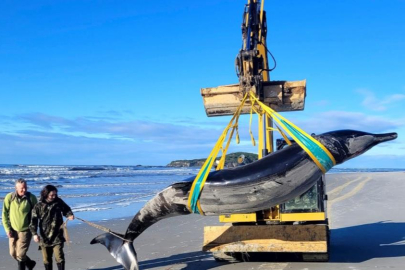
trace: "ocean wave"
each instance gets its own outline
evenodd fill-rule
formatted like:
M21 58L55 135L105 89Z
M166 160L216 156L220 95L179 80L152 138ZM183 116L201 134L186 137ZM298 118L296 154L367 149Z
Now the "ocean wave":
M88 208L84 208L72 210L75 213L80 212L95 211L99 211L113 209L112 207L90 207Z
M118 203L115 205L120 206L128 206L132 203L128 202L123 203L125 202L121 203Z
M152 197L158 193L158 191L155 192L146 194L135 193L133 194L129 193L125 193L103 194L91 194L69 195L64 195L59 197L64 200L67 199L74 199L87 198L98 197L127 196L136 196L134 197L126 198L118 200L107 201L103 202L98 202L82 204L78 204L80 205L74 207L82 207L83 205L87 206L92 205L103 205L108 204L125 205L120 203L123 203L121 202L129 201L130 203L148 201L144 199ZM0 197L0 203L1 205L4 201L4 197Z
M27 168L64 168L67 166L61 165L13 165L14 167Z
M118 167L120 168L97 170L79 170L69 171L72 167L57 167L53 168L40 166L30 166L36 170L26 170L10 168L0 168L0 183L7 183L14 184L15 180L19 178L23 178L29 182L36 182L57 181L72 180L89 179L110 178L114 179L119 178L126 178L153 177L167 178L167 182L172 182L171 179L183 176L186 178L198 173L198 169L182 168L163 168L151 169L139 168L134 170L132 167L126 168ZM371 172L381 172L404 171L404 169L376 168L332 168L329 173Z
M71 207L73 211L76 211L77 209L81 209L83 208L96 206L107 205L115 205L119 203L125 203L123 202L133 203L138 202L145 201L145 198L149 198L155 195L157 193L149 193L151 194L147 194L136 197L124 198L116 200L105 201L101 202L85 203L80 203Z
M126 186L135 186L150 185L163 184L167 184L167 182L135 182L133 183L114 183L94 184L65 184L61 187L66 188L78 188L105 187L114 187L119 186L117 187Z
M93 184L71 184L57 183L53 183L57 188L70 189L78 188L83 189L91 188L106 187L111 187L132 186L138 186L159 185L167 185L171 183L167 182L134 182L132 183L115 183ZM29 185L30 190L31 189L42 189L45 185L50 183L45 183L41 185ZM15 189L14 185L10 186L0 186L0 190L13 190Z
M70 168L69 171L102 171L106 170L105 168L101 167L72 167L74 168Z
M82 215L92 216L91 212L100 212L94 215L103 215L103 211L108 212L108 215L124 215L128 211L133 212L150 199L160 190L172 183L180 181L198 172L198 169L145 166L57 166L31 165L24 165L18 166L9 165L5 166L0 166L0 206L6 194L14 190L14 183L16 179L23 178L27 180L29 189L33 194L39 195L39 190L49 183L58 187L61 198L69 204L74 212L82 212ZM97 168L103 168L103 170L97 170ZM96 168L92 170L88 168Z
M131 192L121 192L123 193L117 192L109 192L107 193L95 193L77 194L69 194L61 196L61 197L66 198L79 198L94 197L98 197L117 196L144 196L144 194L137 192L129 193Z
M45 176L27 177L23 177L28 183L31 182L49 181L68 180L82 179L93 178L93 176L89 175L74 175L68 176L70 175L61 175L57 176L57 175L52 176L48 175L43 175ZM3 178L5 179L0 179L0 182L5 182L3 183L9 182L14 184L16 178Z
M179 168L174 169L168 168L164 169L160 168L156 169L141 169L115 168L111 170L101 169L87 170L89 169L74 170L70 170L75 167L61 167L57 169L39 167L35 167L35 169L13 169L15 168L0 169L0 182L6 183L7 182L14 183L15 180L19 178L23 178L28 181L36 182L41 181L51 181L68 180L94 178L110 178L141 177L143 176L148 177L153 176L168 177L166 178L182 176L186 177L198 173L198 170Z

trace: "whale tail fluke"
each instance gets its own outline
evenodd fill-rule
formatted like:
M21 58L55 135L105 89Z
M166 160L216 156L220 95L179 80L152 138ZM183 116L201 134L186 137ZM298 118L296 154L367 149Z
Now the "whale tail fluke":
M127 270L139 270L138 262L135 250L133 246L132 242L122 240L122 239L112 234L108 233L104 233L94 238L89 244L96 244L98 243L103 245L107 248L110 253L116 260L119 263Z

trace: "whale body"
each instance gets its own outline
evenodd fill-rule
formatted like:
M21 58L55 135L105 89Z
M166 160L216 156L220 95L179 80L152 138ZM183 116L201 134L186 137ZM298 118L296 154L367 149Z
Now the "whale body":
M323 173L320 169L304 150L296 143L281 150L274 152L255 162L240 167L210 172L200 195L200 206L205 215L216 215L240 213L248 213L263 210L288 201L304 193L313 186ZM128 270L139 270L136 253L132 243L142 232L155 223L162 219L180 215L186 215L191 213L187 207L189 193L195 176L181 182L175 183L160 192L144 205L134 217L128 227L124 237L126 241L107 233L98 236L92 240L91 244L100 243L107 247L113 257ZM398 138L396 133L376 134L351 130L339 130L313 136L317 140L329 150L338 165L367 151L377 144Z

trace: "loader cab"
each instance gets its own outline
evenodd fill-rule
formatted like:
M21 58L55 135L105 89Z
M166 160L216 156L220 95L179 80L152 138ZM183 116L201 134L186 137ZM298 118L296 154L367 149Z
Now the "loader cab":
M324 202L328 199L325 193L325 189L324 174L316 183L316 184L303 194L285 203L281 204L279 209L280 213L325 213L326 207ZM280 150L288 146L288 145L284 139L276 139L276 149ZM291 143L295 143L294 140L290 139Z
M305 193L285 203L271 207L267 209L253 213L221 215L219 221L227 224L223 226L211 226L205 228L203 251L211 251L215 260L231 262L248 261L264 254L273 253L275 257L282 253L296 258L311 262L324 262L329 260L329 253L330 233L326 211L325 178L323 174L316 183ZM276 144L277 151L282 149L288 145L283 139L277 139Z

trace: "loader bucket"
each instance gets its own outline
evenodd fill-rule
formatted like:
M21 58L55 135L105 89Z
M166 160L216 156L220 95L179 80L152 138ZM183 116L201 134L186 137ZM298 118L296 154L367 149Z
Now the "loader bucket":
M294 111L304 110L306 91L306 80L294 81L290 82L286 81L275 81L263 82L263 91L262 102L277 112ZM207 116L212 116L233 115L243 99L243 94L240 89L239 84L231 84L233 85L228 85L209 88L202 88L201 92ZM250 113L251 103L246 101L241 113L246 114Z

